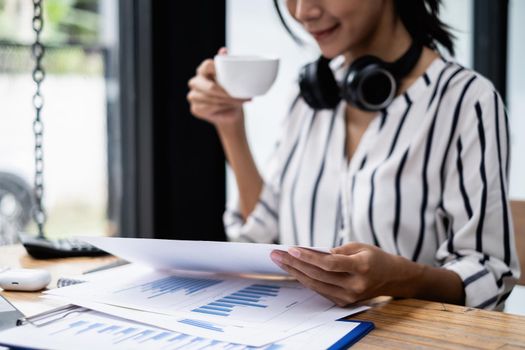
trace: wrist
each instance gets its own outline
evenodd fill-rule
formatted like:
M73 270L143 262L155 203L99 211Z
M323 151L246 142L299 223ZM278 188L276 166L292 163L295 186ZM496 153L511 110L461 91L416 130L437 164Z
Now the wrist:
M219 123L215 124L216 129L218 134L222 141L245 139L246 135L245 131L244 118L240 118L232 122L227 122Z
M416 263L401 256L395 256L396 260L395 267L395 271L394 278L391 295L395 297L410 298L415 298L420 294L421 284L426 273L427 266L422 264Z
M400 276L393 282L394 284L389 295L397 297L423 299L462 305L465 299L463 283L459 275L452 271L443 268L431 266L414 262L400 256L396 256L397 260L396 267L396 276Z

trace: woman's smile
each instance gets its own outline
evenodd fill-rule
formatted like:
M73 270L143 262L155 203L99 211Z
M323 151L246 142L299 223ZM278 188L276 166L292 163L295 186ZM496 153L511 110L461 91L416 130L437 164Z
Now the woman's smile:
M331 26L325 29L319 30L309 30L309 32L315 39L318 43L320 43L329 40L332 35L335 34L340 27L340 24L336 24Z

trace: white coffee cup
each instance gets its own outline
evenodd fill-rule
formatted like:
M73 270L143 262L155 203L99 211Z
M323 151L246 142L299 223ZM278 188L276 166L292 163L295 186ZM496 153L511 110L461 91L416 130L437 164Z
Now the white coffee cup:
M279 58L259 56L235 55L217 55L214 59L216 70L217 81L232 97L239 98L250 98L265 94L271 87L277 75L279 64Z

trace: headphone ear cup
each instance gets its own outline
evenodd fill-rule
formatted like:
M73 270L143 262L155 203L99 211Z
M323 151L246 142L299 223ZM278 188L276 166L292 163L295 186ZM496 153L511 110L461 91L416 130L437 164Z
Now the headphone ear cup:
M300 92L301 96L310 107L317 110L324 109L331 109L335 108L341 99L340 89L336 81L332 71L329 65L329 60L321 56L317 61L307 64L300 70L299 81Z
M363 110L370 111L378 111L388 106L395 96L398 86L398 82L390 70L387 63L374 56L363 56L352 63L348 70L342 85L342 97L349 103Z

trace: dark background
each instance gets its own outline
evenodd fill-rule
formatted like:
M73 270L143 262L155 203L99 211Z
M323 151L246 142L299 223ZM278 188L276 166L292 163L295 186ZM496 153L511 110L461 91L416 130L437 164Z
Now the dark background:
M213 126L192 116L186 98L188 81L195 73L197 65L203 60L214 55L220 47L225 45L225 1L162 1L134 0L121 2L121 76L122 96L123 157L124 173L131 177L124 176L124 197L121 216L121 232L123 236L142 236L158 238L216 240L225 240L222 216L225 206L225 160L221 145Z

